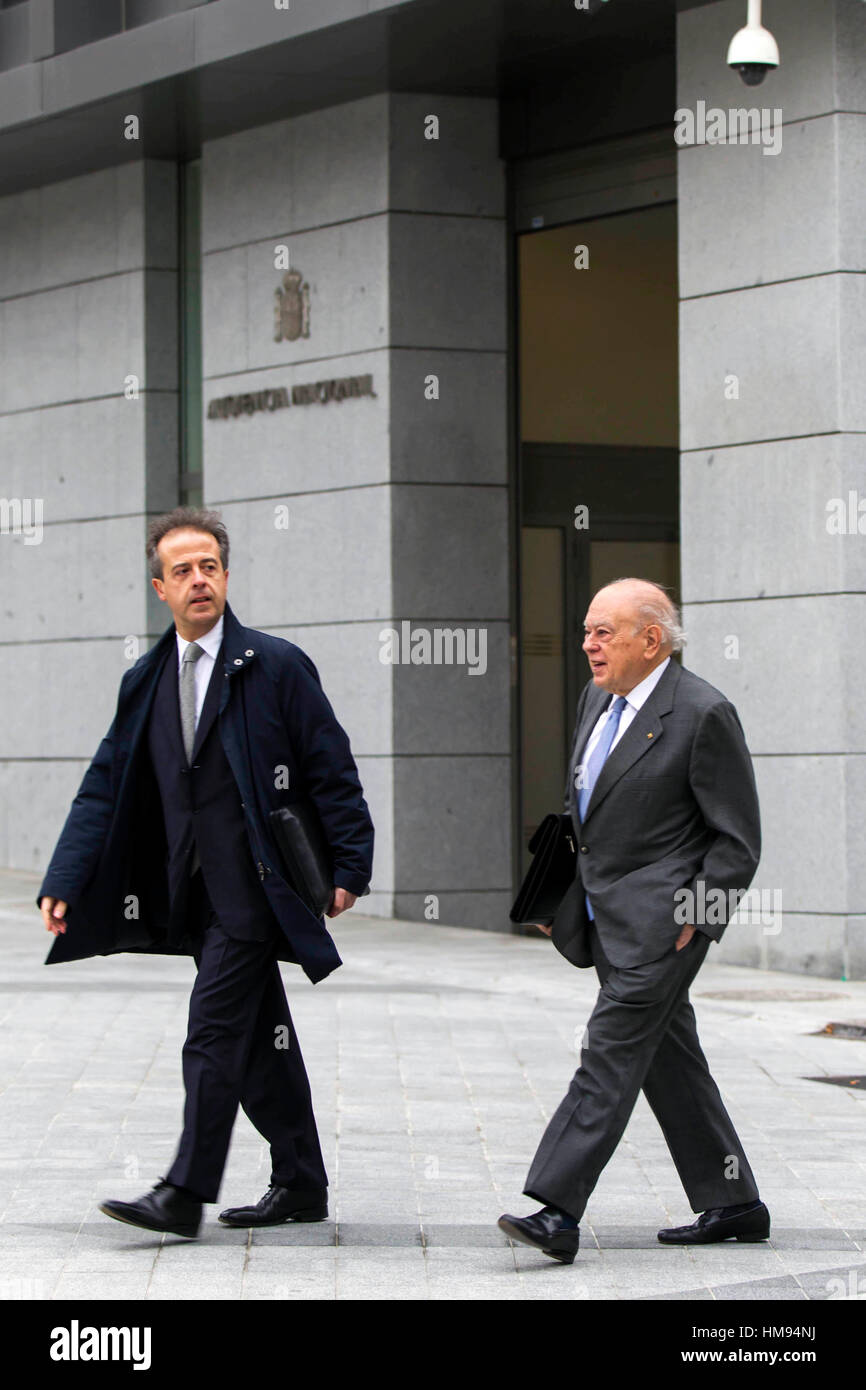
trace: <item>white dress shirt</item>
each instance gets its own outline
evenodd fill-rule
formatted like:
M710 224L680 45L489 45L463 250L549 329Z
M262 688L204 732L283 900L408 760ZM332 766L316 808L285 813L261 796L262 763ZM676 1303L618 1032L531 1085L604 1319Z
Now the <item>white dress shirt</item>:
M636 715L652 693L670 661L669 656L625 696L626 704L621 713L618 728L612 743L610 753L616 747ZM586 766L606 724L609 711L616 696L612 694L590 735L585 747L581 761L582 765Z
M216 625L201 637L195 639L198 646L204 651L195 664L195 720L196 728L200 717L208 686L222 639L224 615L220 615ZM178 659L178 675L179 677L184 653L189 643L176 632Z

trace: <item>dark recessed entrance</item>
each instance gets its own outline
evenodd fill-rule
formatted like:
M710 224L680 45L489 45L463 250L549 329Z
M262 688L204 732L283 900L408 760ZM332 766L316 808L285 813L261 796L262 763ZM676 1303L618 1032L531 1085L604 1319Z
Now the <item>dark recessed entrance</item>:
M518 237L519 344L520 676L521 873L528 863L527 841L544 815L560 809L576 704L589 673L581 648L585 612L594 591L616 578L633 575L661 582L679 599L679 520L676 206L670 203L529 232Z

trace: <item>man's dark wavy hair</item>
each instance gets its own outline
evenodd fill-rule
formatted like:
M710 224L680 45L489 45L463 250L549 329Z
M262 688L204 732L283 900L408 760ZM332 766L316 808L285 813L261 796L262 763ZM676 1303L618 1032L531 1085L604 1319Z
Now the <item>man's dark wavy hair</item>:
M192 529L212 535L218 542L221 562L224 570L228 568L230 537L218 511L187 506L181 506L154 519L148 527L146 552L152 578L163 579L162 563L156 549L163 538L172 531L182 529Z

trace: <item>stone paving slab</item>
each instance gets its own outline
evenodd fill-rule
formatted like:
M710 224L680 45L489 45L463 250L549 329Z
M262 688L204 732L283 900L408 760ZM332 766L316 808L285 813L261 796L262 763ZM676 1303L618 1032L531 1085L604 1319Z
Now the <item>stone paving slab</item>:
M568 1085L597 987L593 972L573 970L545 940L347 915L332 925L345 966L314 989L295 966L282 969L311 1081L332 1191L328 1222L247 1233L218 1226L217 1211L261 1196L270 1175L266 1147L243 1115L239 1115L219 1204L208 1209L199 1242L160 1237L113 1223L97 1211L100 1199L140 1195L166 1170L175 1150L183 1104L180 1057L194 967L188 960L124 956L45 969L49 941L33 906L36 876L0 871L0 1299L247 1300L820 1300L866 1292L866 1095L808 1078L866 1071L866 1042L819 1035L827 1021L866 1018L866 985L719 965L711 953L692 990L702 1041L773 1215L773 1238L764 1245L728 1244L696 1250L658 1246L656 1229L692 1219L663 1139L643 1097L586 1210L577 1261L567 1268L505 1240L494 1223L501 1212L533 1209L520 1191L540 1133Z

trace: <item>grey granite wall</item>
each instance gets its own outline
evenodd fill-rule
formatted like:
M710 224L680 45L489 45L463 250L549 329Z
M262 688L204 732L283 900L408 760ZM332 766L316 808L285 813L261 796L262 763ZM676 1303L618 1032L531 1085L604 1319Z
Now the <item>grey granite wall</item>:
M177 494L176 170L174 165L145 161L0 199L0 457L2 464L0 523L0 644L0 864L34 870L44 868L81 776L113 716L118 680L135 656L145 650L148 616L144 542L147 512L175 505Z
M353 744L377 829L374 891L363 903L367 911L493 927L505 925L511 890L506 402L506 240L503 169L497 155L497 104L486 100L383 94L209 142L202 153L206 501L222 508L235 547L229 597L244 621L290 637L310 653ZM404 621L412 631L457 630L459 641L486 642L486 664L416 664L386 663L388 628L402 635ZM301 388L361 378L347 398L300 404ZM275 338L275 295L289 295L284 336ZM265 409L237 399L272 390ZM284 285L286 261L301 280ZM306 336L301 295L309 303Z
M685 662L727 693L739 709L754 758L763 811L764 851L756 886L781 894L782 911L769 921L731 926L721 952L729 960L833 976L866 977L866 708L862 687L866 617L866 275L866 8L857 0L792 0L765 8L765 20L779 43L782 65L757 88L747 88L719 61L745 14L740 0L726 0L682 13L678 33L679 108L767 108L765 143L704 143L679 152L683 588L689 643ZM863 501L862 530L849 526L850 494Z

